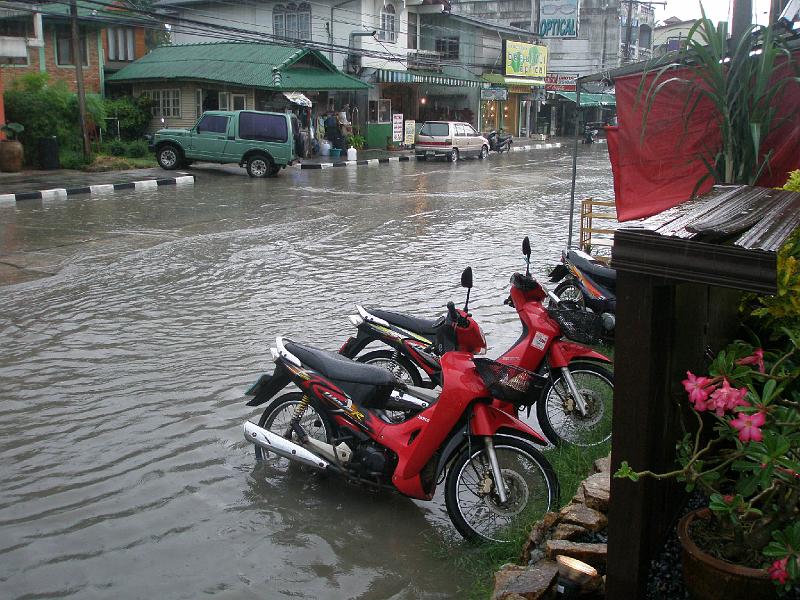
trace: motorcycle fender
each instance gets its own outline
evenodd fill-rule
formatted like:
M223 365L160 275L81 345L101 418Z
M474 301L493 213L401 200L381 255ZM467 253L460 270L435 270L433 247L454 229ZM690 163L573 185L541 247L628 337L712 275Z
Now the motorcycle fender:
M548 358L549 365L553 368L561 368L569 365L572 360L576 358L585 358L607 363L612 363L611 359L606 356L578 343L562 340L555 340L551 345L548 351Z
M469 429L467 425L465 425L457 430L448 441L441 453L438 462L435 481L438 481L442 473L452 458L463 444L469 435Z
M290 378L288 373L284 367L278 362L273 374L263 374L244 394L254 398L245 404L248 406L257 406L263 404L269 400L290 383Z
M542 445L547 445L547 442L534 430L529 426L515 417L489 404L479 403L473 407L473 412L470 421L471 429L471 433L476 436L494 436L500 429L507 430L514 430L532 438Z
M350 337L342 346L339 351L339 354L348 358L353 359L371 342L377 340L377 339L371 332L365 331L363 327L359 327L357 335L354 337Z
M566 266L562 264L557 264L550 273L549 276L550 277L549 281L554 283L560 281L570 273Z

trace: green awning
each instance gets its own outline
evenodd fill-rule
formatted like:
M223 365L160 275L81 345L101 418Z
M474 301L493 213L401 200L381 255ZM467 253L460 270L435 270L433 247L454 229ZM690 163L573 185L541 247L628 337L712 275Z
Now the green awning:
M268 44L244 42L227 42L223 43L200 43L158 47L106 79L110 83L149 81L202 81L235 86L283 91L316 91L369 89L370 85L341 72L323 55L315 50L291 48Z
M406 71L402 71L386 69L376 69L376 81L380 83L395 83L418 84L422 83L452 87L481 87L482 83L478 78L456 77L435 72L410 69Z
M511 77L495 73L491 73L482 75L483 80L492 84L498 85L515 86L538 87L546 85L543 79Z
M615 106L616 102L615 95L602 93L598 94L594 93L581 93L580 104L581 107ZM558 95L574 103L576 100L577 92L557 92Z

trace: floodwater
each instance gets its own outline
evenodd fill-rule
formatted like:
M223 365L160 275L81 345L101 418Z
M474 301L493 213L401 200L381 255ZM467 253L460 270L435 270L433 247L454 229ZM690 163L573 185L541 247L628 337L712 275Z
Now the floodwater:
M272 370L268 349L277 334L336 350L352 331L346 318L356 302L400 308L429 318L442 313L447 300L464 301L458 275L469 264L476 274L471 306L488 337L490 357L498 355L520 334L515 312L502 304L512 271L524 269L519 243L528 234L534 249L532 271L543 280L565 246L571 170L571 153L564 149L495 156L485 162L394 164L385 166L284 172L275 180L251 181L240 170L200 169L195 187L163 187L156 190L0 205L0 256L20 256L56 275L0 287L0 598L40 598L287 598L432 599L457 597L472 584L474 575L460 570L459 558L471 551L451 526L440 497L429 503L369 491L301 470L279 471L269 465L255 466L252 447L242 439L241 422L259 414L244 405L243 392L262 372ZM580 148L578 196L611 196L612 181L605 147Z

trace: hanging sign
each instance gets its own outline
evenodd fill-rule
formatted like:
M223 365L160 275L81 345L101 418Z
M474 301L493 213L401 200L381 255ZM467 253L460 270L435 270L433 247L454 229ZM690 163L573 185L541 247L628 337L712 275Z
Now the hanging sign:
M577 38L579 18L578 0L539 0L539 35L544 38Z
M415 144L416 130L416 122L413 120L406 120L405 122L404 137L403 141L404 145L411 145Z
M548 91L561 91L576 92L576 82L578 75L577 73L556 73L550 72L546 75L545 82L545 89Z
M480 92L480 96L481 100L504 101L508 100L508 89L504 87L490 87L488 88L481 88Z
M392 138L393 142L402 142L404 133L403 122L404 124L404 116L402 113L392 114Z
M508 77L540 79L546 75L548 50L547 46L541 46L508 40L503 40L504 62L504 75Z

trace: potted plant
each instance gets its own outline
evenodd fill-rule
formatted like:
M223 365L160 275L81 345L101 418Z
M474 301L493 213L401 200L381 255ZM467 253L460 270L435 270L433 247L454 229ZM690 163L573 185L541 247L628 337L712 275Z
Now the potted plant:
M4 123L0 128L7 138L0 142L0 170L4 172L19 172L22 168L24 156L23 147L16 137L24 130L24 126L18 123Z
M778 592L800 582L800 359L800 326L782 327L780 342L768 351L739 341L718 354L705 376L688 373L682 384L688 395L687 403L697 422L696 430L685 435L676 446L676 469L670 472L634 471L625 460L615 475L636 481L643 477L659 479L673 478L685 483L687 491L696 490L705 496L709 507L691 512L679 522L678 533L683 549L684 582L694 598L763 599L777 596Z
M363 136L355 134L346 136L347 146L355 148L357 150L361 150L364 148L366 140Z

